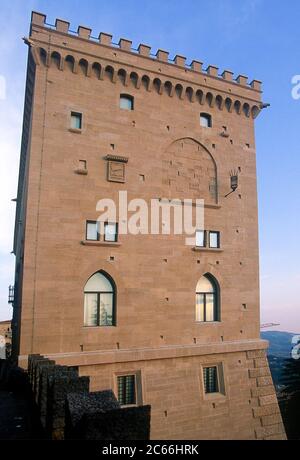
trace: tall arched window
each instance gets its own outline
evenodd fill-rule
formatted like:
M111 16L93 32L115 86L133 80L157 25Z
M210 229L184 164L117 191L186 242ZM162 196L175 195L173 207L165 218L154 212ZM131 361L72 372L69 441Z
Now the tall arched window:
M218 285L215 279L211 275L207 274L200 278L197 284L196 291L196 322L213 322L220 321L219 306L219 290Z
M102 272L97 272L89 278L84 289L84 326L115 326L115 313L116 291L113 280L106 274Z

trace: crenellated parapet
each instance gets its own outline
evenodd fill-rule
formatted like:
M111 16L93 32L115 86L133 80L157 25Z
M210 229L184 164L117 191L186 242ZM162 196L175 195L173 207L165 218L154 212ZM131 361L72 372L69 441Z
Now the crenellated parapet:
M136 50L132 48L132 41L122 37L117 44L112 41L112 35L101 32L97 38L92 36L92 30L87 27L79 26L77 32L71 32L69 22L56 18L55 26L47 24L45 15L33 11L29 43L32 49L36 63L49 67L53 66L62 71L69 71L73 73L100 80L108 79L113 83L119 81L126 87L142 88L149 92L154 92L205 106L213 107L250 118L256 118L262 108L261 97L261 82L257 80L248 83L248 77L240 75L235 79L232 71L226 69L220 76L218 67L210 65L204 71L202 62L194 60L187 66L185 56L177 55L171 61L168 52L160 49L155 54L151 54L151 47L141 43Z

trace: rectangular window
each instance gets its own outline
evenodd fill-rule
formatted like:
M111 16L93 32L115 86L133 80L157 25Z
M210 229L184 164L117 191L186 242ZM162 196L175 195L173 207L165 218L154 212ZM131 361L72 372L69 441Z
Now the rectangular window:
M81 130L82 128L82 114L80 113L75 112L71 112L71 128L73 129L77 129Z
M197 230L196 233L196 247L205 247L206 243L206 232L203 230Z
M204 389L206 394L217 393L219 393L220 390L219 387L218 368L219 367L216 366L212 367L207 367L203 368L203 373Z
M117 223L111 223L105 222L104 225L104 241L111 242L116 242L118 238L118 227Z
M210 231L209 234L209 247L212 248L220 248L220 232Z
M99 230L99 226L97 221L87 221L86 224L86 240L91 241L99 241L100 237Z
M118 376L117 378L118 388L118 399L121 406L131 405L135 405L136 403L136 375L126 375L122 376Z
M128 95L120 95L120 108L126 110L133 110L134 108L134 99L132 96Z
M205 113L201 113L200 116L200 126L204 128L211 128L212 126L212 119L211 115Z

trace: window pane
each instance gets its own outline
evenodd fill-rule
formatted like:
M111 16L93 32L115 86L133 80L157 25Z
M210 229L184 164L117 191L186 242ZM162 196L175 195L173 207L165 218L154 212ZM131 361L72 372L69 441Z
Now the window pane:
M86 236L87 240L98 240L98 227L97 222L87 222L86 231Z
M100 293L100 312L99 325L102 326L112 326L113 324L113 294L111 293Z
M97 326L97 298L98 298L96 293L87 293L89 294L85 294L84 303L84 325L87 326Z
M218 248L219 246L219 233L217 232L210 232L210 248Z
M204 322L204 295L202 294L196 294L196 321L199 322Z
M125 96L121 96L120 99L120 108L122 109L129 110L133 110L133 99L130 97Z
M213 293L214 291L214 286L206 276L203 276L198 282L196 288L196 292L199 293Z
M74 129L81 129L82 125L82 117L80 113L71 112L71 128Z
M114 223L105 223L105 233L104 237L105 241L117 242L117 225Z
M208 368L204 368L203 371L205 393L215 393L219 392L218 384L217 367L212 367Z
M216 321L215 314L215 304L214 300L215 298L214 294L206 294L206 321L209 322Z
M129 405L136 404L135 387L135 375L128 375L126 376L119 376L118 379L118 399L121 405Z
M196 230L196 247L204 247L205 245L205 231L201 230L202 231L198 230L197 232Z
M85 292L113 292L113 287L111 283L106 276L105 277L102 273L98 272L91 276L87 282L84 289Z
M200 117L200 123L201 127L207 128L211 127L211 116L207 114L201 114Z

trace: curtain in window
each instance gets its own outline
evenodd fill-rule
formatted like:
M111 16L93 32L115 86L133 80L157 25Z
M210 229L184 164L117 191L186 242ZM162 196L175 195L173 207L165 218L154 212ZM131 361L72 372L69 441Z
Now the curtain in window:
M116 224L114 223L106 223L105 226L105 241L109 241L114 242L116 241Z
M81 129L81 115L79 114L72 114L71 117L71 128L74 129Z
M196 294L196 321L199 322L204 322L204 294Z
M123 109L128 110L132 110L133 108L133 102L131 97L121 96L120 99L120 108Z
M102 326L112 326L113 324L113 294L111 293L100 293L100 304L99 321L99 325Z
M86 236L87 240L93 240L97 241L98 239L98 227L97 222L87 222L87 234Z
M84 325L87 326L97 326L98 306L98 297L97 293L86 293L84 299Z

